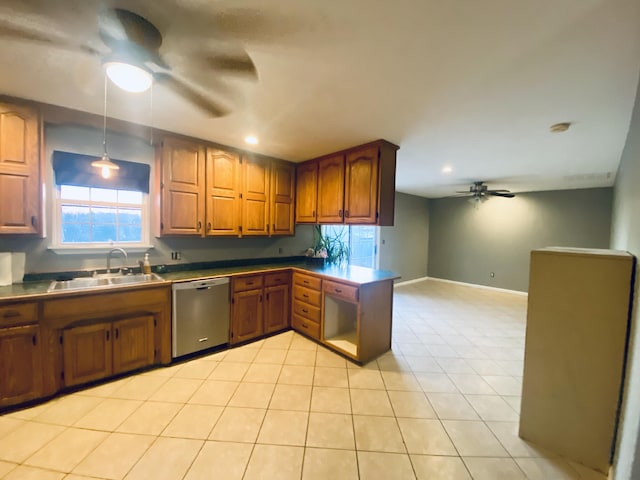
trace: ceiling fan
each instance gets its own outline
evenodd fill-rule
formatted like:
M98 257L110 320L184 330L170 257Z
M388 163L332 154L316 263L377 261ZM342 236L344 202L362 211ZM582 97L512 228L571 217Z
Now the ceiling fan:
M122 88L131 91L142 91L149 87L152 81L160 83L212 117L220 117L229 113L229 109L214 99L205 91L205 86L190 80L174 70L163 58L159 52L164 38L155 25L142 16L124 8L104 8L97 11L98 36L104 45L82 43L70 37L60 35L52 26L50 30L9 15L0 15L0 36L11 37L78 51L100 57L109 78ZM209 73L215 73L216 77L223 75L239 75L252 80L257 80L257 71L252 59L244 49L235 48L231 51L220 46L219 51L188 51L188 61ZM142 84L127 87L122 81L130 80L135 73Z
M476 204L487 200L487 196L495 196L507 198L512 198L516 196L508 190L500 189L490 190L486 184L482 181L476 181L470 186L468 191L457 191L456 193L460 196L469 196L469 201Z

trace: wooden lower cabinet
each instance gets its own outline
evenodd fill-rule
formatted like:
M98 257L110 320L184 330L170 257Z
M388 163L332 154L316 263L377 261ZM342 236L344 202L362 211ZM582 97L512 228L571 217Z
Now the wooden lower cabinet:
M290 273L285 270L258 274L234 276L232 280L231 329L231 344L235 344L253 339L262 335L285 329L289 326Z
M289 285L280 285L278 286L265 287L264 318L264 333L272 333L283 329L288 326L289 306Z
M148 366L154 364L154 318L150 315L68 328L63 331L64 381L66 386L81 384Z
M231 343L233 344L242 342L260 336L263 332L263 324L262 320L263 316L262 299L263 296L262 289L234 292L232 297L231 314L232 319L231 332Z
M27 325L0 329L0 407L16 404L37 398L42 395L42 371L41 340L38 325Z
M81 326L65 329L63 333L64 378L64 385L69 386L76 385L107 377L113 374L113 365L112 328L111 323L99 323L97 324Z
M133 370L147 366L154 363L154 317L149 315L115 321L113 325L113 370L115 374Z
M320 329L322 313L321 310L321 278L296 272L293 274L292 299L292 327L297 331L318 340L320 339Z

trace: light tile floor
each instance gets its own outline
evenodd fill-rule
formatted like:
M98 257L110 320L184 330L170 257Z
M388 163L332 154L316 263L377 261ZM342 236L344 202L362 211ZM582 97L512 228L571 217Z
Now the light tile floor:
M527 300L524 296L426 280L394 289L393 350L362 368L291 331L241 347L128 377L64 396L35 407L0 416L0 477L7 480L112 479L140 480L259 479L331 480L350 479L479 479L591 479L604 480L603 476L551 454L517 437Z

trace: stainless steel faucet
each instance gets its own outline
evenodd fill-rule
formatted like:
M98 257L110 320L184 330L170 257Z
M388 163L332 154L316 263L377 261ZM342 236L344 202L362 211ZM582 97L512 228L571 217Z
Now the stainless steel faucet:
M122 254L123 258L123 267L126 267L126 263L128 258L127 254L125 250L121 248L113 248L108 252L107 257L107 268L106 272L111 274L111 267L110 269L111 261L111 257L112 253L116 252L120 252Z

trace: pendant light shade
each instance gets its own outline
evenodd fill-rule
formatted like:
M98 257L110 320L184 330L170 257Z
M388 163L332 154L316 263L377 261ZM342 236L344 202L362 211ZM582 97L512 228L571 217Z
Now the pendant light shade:
M118 170L120 167L116 164L112 162L106 152L104 152L100 160L97 160L91 163L91 167L101 168L101 174L103 178L110 178L111 176L112 170Z

